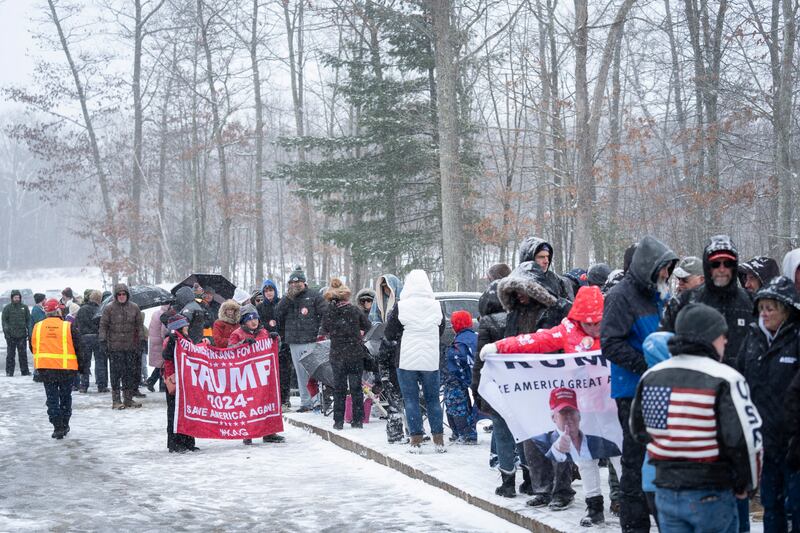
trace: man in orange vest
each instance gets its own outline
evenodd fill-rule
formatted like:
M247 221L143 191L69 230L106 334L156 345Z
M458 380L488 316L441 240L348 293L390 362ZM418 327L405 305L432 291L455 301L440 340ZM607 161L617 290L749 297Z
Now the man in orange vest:
M49 419L55 428L51 438L62 439L70 431L69 422L72 411L72 383L79 370L80 352L79 336L75 325L63 320L61 312L62 306L57 300L52 298L44 301L43 308L47 317L34 326L30 341L34 359L34 367L38 372L38 380L43 382L47 398L46 402Z

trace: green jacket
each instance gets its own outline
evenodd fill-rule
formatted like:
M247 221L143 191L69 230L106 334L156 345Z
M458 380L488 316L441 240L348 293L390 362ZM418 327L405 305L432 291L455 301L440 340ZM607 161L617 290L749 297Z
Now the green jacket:
M24 338L29 337L30 312L28 306L22 303L9 303L3 308L2 315L2 328L5 336L12 338Z

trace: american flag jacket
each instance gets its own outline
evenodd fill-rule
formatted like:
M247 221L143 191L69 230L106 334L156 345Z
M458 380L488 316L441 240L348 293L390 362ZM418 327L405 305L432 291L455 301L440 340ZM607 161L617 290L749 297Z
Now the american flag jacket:
M730 367L717 361L706 355L676 355L647 371L639 382L631 411L630 430L636 440L646 445L648 457L656 470L655 487L675 489L732 489L737 492L754 489L758 486L762 452L761 417L751 400L749 388L743 376Z

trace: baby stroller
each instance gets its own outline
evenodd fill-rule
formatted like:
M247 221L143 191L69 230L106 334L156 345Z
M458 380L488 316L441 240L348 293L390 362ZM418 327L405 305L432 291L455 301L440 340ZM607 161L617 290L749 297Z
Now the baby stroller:
M319 385L317 394L319 403L322 407L323 416L331 415L333 407L332 393L335 383L333 371L330 361L330 340L324 340L316 343L314 348L301 356L300 362L307 372L310 378L316 381Z

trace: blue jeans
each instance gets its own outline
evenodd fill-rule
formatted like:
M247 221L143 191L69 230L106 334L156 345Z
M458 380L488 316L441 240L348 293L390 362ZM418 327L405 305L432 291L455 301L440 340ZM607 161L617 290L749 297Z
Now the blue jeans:
M739 522L739 527L738 529L739 533L746 533L750 531L749 503L750 502L749 498L741 499L736 499Z
M762 471L760 491L762 504L764 508L763 524L765 533L787 533L787 510L792 513L792 531L800 531L800 472L790 470L782 458L778 460L765 457ZM787 509L785 503L789 504Z
M419 386L421 385L426 406L427 416L432 434L443 434L443 414L439 398L440 379L438 370L430 371L417 371L398 369L397 373L399 384L404 402L406 417L410 435L424 435L419 398Z
M738 516L736 499L731 489L725 490L712 489L702 490L675 490L656 487L656 506L658 510L658 524L661 533L738 533Z
M49 420L55 428L68 426L72 411L72 391L73 377L59 381L50 381L44 382L44 387L46 394L46 403Z
M493 435L499 463L498 464L500 471L508 474L516 471L515 452L517 445L504 419L499 415L495 413L491 417L493 425Z

